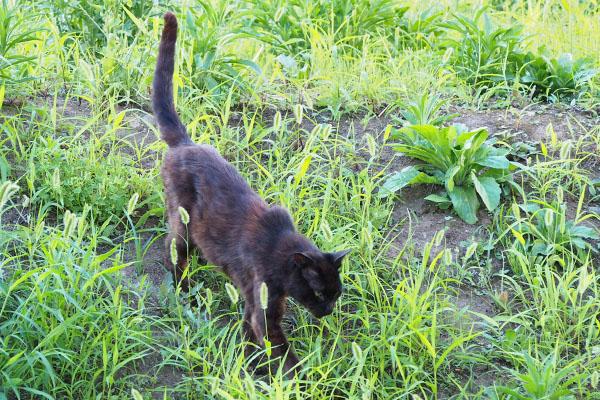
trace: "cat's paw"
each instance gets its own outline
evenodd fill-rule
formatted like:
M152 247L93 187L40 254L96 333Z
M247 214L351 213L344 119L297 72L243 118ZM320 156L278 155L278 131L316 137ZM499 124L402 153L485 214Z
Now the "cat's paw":
M270 374L270 372L268 366L269 365L259 365L261 366L257 366L253 367L253 372L255 376L266 376Z
M286 379L293 379L300 376L301 372L300 373L301 369L299 364L300 362L299 358L293 353L289 353L284 362L283 367L284 375Z

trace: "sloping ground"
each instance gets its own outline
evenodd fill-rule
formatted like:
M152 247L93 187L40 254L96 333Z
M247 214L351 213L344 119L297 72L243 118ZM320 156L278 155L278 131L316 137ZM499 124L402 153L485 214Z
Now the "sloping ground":
M479 223L474 226L466 224L450 211L441 210L423 199L429 194L439 192L441 188L430 185L416 185L404 189L397 198L387 229L386 239L392 244L387 251L388 258L413 254L418 257L421 251L441 229L446 229L444 245L433 249L439 251L445 247L455 249L457 255L463 253L466 246L473 241L487 241L490 235L484 228L491 225L492 217L482 209L479 213ZM497 110L477 111L458 109L450 110L461 114L451 122L462 122L470 128L484 127L499 140L510 142L520 141L537 148L540 141L549 142L548 126L552 126L558 141L571 140L575 142L598 124L598 120L589 114L576 109L535 106L522 110ZM363 115L345 117L339 122L332 121L325 114L314 114L312 120L317 123L328 123L335 127L347 140L356 144L356 161L363 163L370 157L366 149L367 134L374 137L379 147L372 168L373 173L383 170L389 174L415 162L397 153L390 146L383 146L383 135L388 125L395 123L391 117L371 117ZM161 288L170 283L163 265L165 251L162 237L158 237L157 229L139 233L139 243L143 244L143 260L138 259L132 241L124 245L123 261L133 263L122 270L125 278L135 288L143 278L150 283L149 303L156 314L161 312ZM468 279L455 287L456 297L452 300L459 312L455 323L477 330L483 316L495 316L499 311L491 296L503 290L496 279L483 281L476 270ZM163 146L159 143L153 130L154 119L143 111L130 110L125 118L126 125L116 133L123 139L138 146L151 148L140 162L146 168L154 168L160 161ZM153 376L151 387L174 387L181 379L181 372L174 367L166 367L156 372L155 367L161 360L161 356L157 353L147 357L145 365L140 365L140 373ZM90 114L90 106L60 99L58 107L64 118L79 127L83 127ZM15 224L27 224L29 208L15 208L3 216L2 225L11 230ZM592 155L584 162L592 179L600 179L599 157L589 143L584 143ZM484 369L472 376L465 371L464 379L474 378L474 388L492 384L495 378ZM140 229L162 227L162 218L150 217ZM122 151L129 157L135 157L134 146L125 146ZM585 205L589 211L600 206L600 195L593 202ZM309 132L314 123L306 119L302 126ZM449 271L449 276L464 277L465 272ZM273 114L265 113L264 124L269 124ZM595 227L600 229L599 220L589 220ZM504 268L500 262L493 267L497 270ZM155 392L155 398L162 398L162 392ZM232 125L240 120L233 114ZM141 273L135 265L141 260ZM160 339L161 331L155 331L155 337ZM362 169L358 164L347 168ZM485 340L479 344L485 347ZM578 199L570 199L571 204Z
M440 188L432 185L416 185L404 189L398 198L389 225L388 240L393 241L387 256L393 258L408 247L414 249L417 255L428 244L439 230L446 229L444 246L433 249L439 251L445 247L455 249L457 255L463 253L467 245L473 241L487 241L490 234L483 228L492 224L492 217L483 208L479 213L479 223L475 226L468 225L451 212L438 209L435 205L423 200L428 194L440 192ZM539 142L549 142L548 125L552 125L558 141L571 140L575 142L597 124L597 120L587 113L575 109L537 106L523 111L513 110L509 112L502 110L472 111L461 109L451 110L460 114L452 122L463 123L472 128L483 127L500 140L523 141L539 149ZM456 297L452 300L460 314L455 321L466 329L481 330L482 315L492 317L501 312L491 295L498 296L504 289L498 277L484 283L476 270L468 281L456 287ZM341 133L346 132L347 138L365 147L367 134L373 136L381 146L384 132L388 124L394 124L390 117L372 118L365 124L363 115L346 118L337 123L317 114L313 119L318 123L329 123L337 127ZM163 240L156 240L144 257L144 271L153 285L160 285L165 277L165 272L161 265L164 254ZM413 161L393 151L391 147L380 147L376 160L379 169L384 168L388 173L413 164ZM464 374L464 383L472 378L474 389L495 383L498 373L483 367L476 371L456 371ZM588 159L592 179L600 179L599 157ZM177 374L160 372L157 384L169 386L170 382L163 377ZM132 279L137 279L135 271L131 267L125 272ZM600 197L593 203L587 204L587 208L600 206ZM364 149L357 154L366 160L370 156ZM304 122L306 131L312 130L312 122ZM598 219L589 221L600 229ZM503 268L499 261L495 267L495 272ZM486 346L486 340L479 340L482 349ZM573 204L578 199L572 199L570 209L574 209ZM152 240L149 236L142 241ZM456 272L457 278L462 273Z

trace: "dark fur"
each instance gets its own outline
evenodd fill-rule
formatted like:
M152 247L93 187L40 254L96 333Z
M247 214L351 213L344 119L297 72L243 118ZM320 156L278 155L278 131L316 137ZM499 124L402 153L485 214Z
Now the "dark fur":
M211 264L220 266L240 290L245 299L244 332L248 340L260 346L267 335L273 346L272 357L287 356L284 363L284 372L292 370L299 361L289 344L280 325L287 296L291 296L318 318L330 314L342 288L338 270L347 251L332 253L321 252L306 238L298 233L288 212L282 207L269 205L253 191L232 165L222 158L212 146L194 144L189 137L174 108L172 78L174 67L174 53L177 34L177 19L170 11L164 17L165 21L153 84L153 107L162 137L170 147L165 156L161 172L167 197L167 210L170 232L166 240L168 249L174 237L178 256L178 265L172 265L170 255L166 256L166 267L174 273L175 280L187 291L189 285L187 278L181 279L190 251L196 247ZM268 286L268 306L264 313L260 306L260 288L263 281ZM187 228L182 222L178 207L188 210L191 219Z

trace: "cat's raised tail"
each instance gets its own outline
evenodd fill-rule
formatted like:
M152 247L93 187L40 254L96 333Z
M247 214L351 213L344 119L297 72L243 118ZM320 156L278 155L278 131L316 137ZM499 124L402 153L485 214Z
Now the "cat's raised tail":
M177 17L171 12L167 12L164 16L164 26L160 43L153 83L152 101L153 111L161 132L161 137L171 147L192 143L190 138L174 107L173 92L173 81L175 50L177 35Z

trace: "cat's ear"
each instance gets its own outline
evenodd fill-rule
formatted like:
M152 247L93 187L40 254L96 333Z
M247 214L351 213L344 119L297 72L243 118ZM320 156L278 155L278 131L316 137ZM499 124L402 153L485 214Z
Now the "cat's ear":
M322 291L326 288L320 275L315 268L309 266L309 267L302 268L301 272L303 277L311 288L316 291Z
M314 266L315 262L313 258L308 254L299 252L294 254L294 259L297 267L300 268L301 274L311 288L316 291L320 291L324 290L324 285L321 276Z
M303 268L315 264L314 260L309 254L302 252L297 252L295 253L294 254L294 260L297 266Z
M332 263L336 269L339 269L341 266L343 258L352 250L341 250L330 254L331 260L332 258Z

